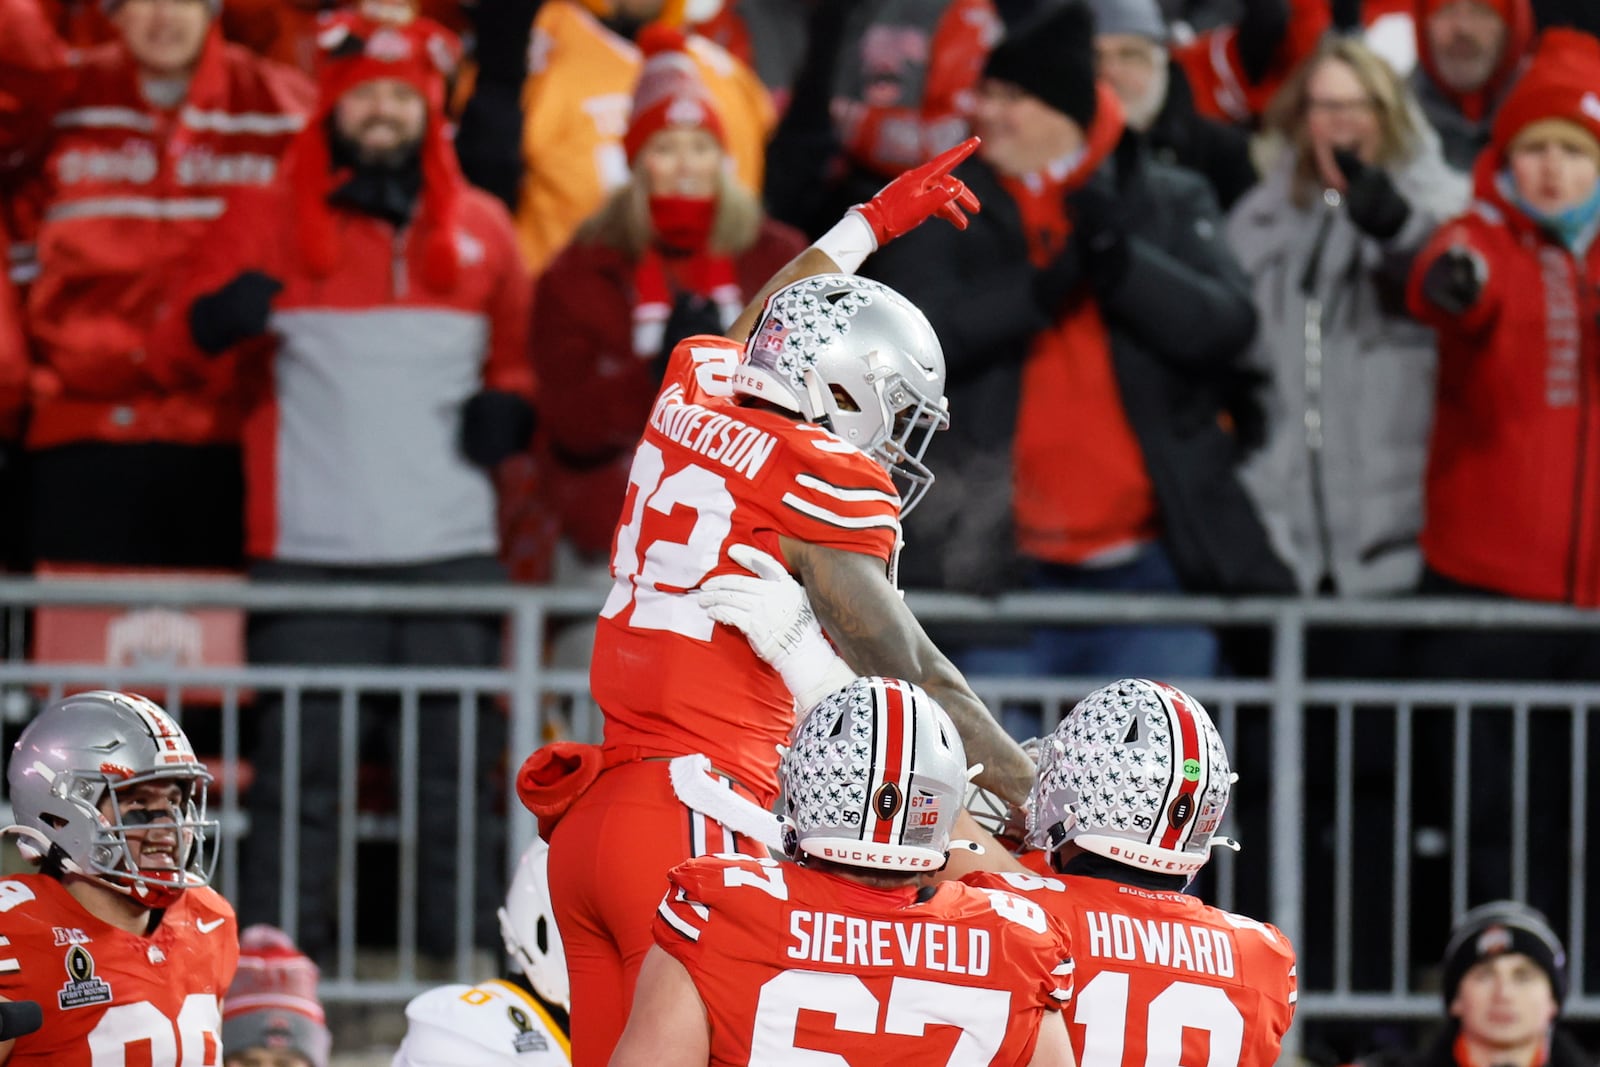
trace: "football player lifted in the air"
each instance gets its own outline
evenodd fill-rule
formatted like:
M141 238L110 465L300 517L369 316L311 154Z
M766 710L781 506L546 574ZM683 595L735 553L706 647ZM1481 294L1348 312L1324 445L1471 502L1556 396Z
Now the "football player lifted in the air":
M749 543L767 551L806 584L818 615L853 667L917 683L948 712L989 788L1020 806L1032 781L1032 765L917 624L893 586L902 517L933 480L920 458L931 434L946 425L942 348L921 312L893 290L851 275L868 253L937 214L960 227L978 203L949 171L977 145L971 141L892 181L776 276L724 337L690 336L675 349L635 458L614 544L612 590L600 614L591 669L591 690L605 717L602 746L547 745L531 757L519 777L519 791L549 843L552 898L569 959L574 1064L604 1064L620 1033L667 872L690 856L738 851L760 856L777 844L769 811L777 795L777 750L794 724L794 699L774 670L737 634L719 629L696 593L713 576L745 573L729 549Z

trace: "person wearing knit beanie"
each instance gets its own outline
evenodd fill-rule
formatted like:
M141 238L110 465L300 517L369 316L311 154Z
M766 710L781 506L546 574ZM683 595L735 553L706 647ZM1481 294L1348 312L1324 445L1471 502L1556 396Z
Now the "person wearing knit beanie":
M1155 0L1089 0L1095 27L1094 45L1098 76L1111 86L1123 104L1129 126L1142 132L1149 129L1166 104L1170 79L1169 54L1166 47L1167 29Z
M1600 40L1575 30L1555 29L1544 32L1530 68L1504 101L1493 125L1491 147L1479 165L1504 169L1493 177L1502 196L1574 252L1584 250L1600 230Z
M299 197L295 222L309 268L323 277L332 274L341 257L333 214L338 206L386 220L398 228L414 226L425 248L421 261L424 281L438 292L453 288L457 275L457 250L453 237L454 209L464 183L448 136L444 111L446 81L459 59L459 44L451 33L430 20L411 17L407 7L368 3L358 10L335 15L320 32L319 101L317 111L289 152L284 166Z
M680 30L657 22L641 30L637 41L644 59L623 144L633 177L581 231L585 236L605 233L607 241L633 254L633 326L635 354L661 368L680 339L698 333L721 333L736 317L743 302L734 259L754 241L760 222L759 205L729 180L728 142L723 124Z
M1089 8L1078 0L1045 8L1006 35L991 52L983 69L983 78L1012 84L1072 120L1085 131L1095 122L1098 97L1094 64L1094 18Z
M1514 901L1495 901L1472 909L1455 925L1444 954L1443 990L1446 1009L1459 1025L1456 1060L1461 1063L1512 1064L1524 1067L1547 1058L1546 1049L1567 988L1566 954L1563 945L1540 912Z
M238 971L224 998L221 1042L225 1053L224 1067L327 1067L332 1041L317 993L319 970L280 929L258 923L241 931Z
M635 91L624 147L629 163L634 163L645 145L654 134L670 129L700 130L710 135L719 151L726 150L726 135L709 93L701 80L694 60L689 56L687 39L681 31L658 23L641 30L637 43L645 59Z
M1593 1060L1558 1019L1568 986L1565 949L1542 913L1519 902L1504 900L1483 904L1464 914L1452 929L1443 955L1442 990L1448 1021L1425 1046L1414 1051L1387 1049L1356 1059L1351 1067L1591 1067Z

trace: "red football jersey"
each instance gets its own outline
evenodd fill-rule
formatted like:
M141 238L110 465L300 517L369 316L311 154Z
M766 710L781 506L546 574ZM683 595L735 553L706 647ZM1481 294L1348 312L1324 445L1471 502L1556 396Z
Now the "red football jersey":
M131 934L94 918L55 878L34 874L0 879L0 998L38 1001L44 1014L41 1030L18 1039L8 1063L80 1067L142 1063L180 1067L218 1067L222 1063L220 1002L233 977L238 959L238 936L233 908L210 888L187 889L148 938Z
M1069 927L1075 952L1077 992L1067 1022L1079 1067L1177 1067L1181 1064L1215 1067L1269 1067L1276 1063L1283 1035L1292 1021L1296 996L1296 956L1287 938L1273 926L1211 907L1192 895L1143 889L1102 878L979 872L963 879L974 886L1005 890L1028 897Z
M1027 1064L1047 1011L1061 1010L1072 998L1071 945L1065 928L1028 900L1003 890L977 890L951 881L928 890L871 888L805 867L749 857L715 856L690 860L669 873L670 888L655 918L654 939L688 969L705 1004L711 1028L711 1065L791 1062L801 1050L827 1054L855 1067Z
M753 789L764 804L776 798L776 745L786 742L793 722L793 699L776 671L758 658L740 632L716 625L695 600L697 587L715 574L748 573L726 554L734 544L751 544L781 559L779 535L818 545L869 554L891 567L899 547L899 497L885 469L860 450L818 426L733 402L728 383L742 346L722 338L699 336L684 341L672 353L668 372L633 462L623 511L613 544L613 588L601 612L591 667L591 691L605 714L605 744L632 745L655 757L704 752L716 768Z

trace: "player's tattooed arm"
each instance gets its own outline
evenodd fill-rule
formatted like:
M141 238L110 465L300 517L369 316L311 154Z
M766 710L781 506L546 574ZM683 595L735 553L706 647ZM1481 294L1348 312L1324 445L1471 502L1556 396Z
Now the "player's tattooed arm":
M784 537L781 545L788 564L807 591L815 614L847 663L858 673L901 678L918 684L946 710L960 732L969 763L983 763L984 770L977 779L980 784L1015 805L1026 803L1036 767L1016 742L1006 734L957 669L932 642L885 575L882 561L863 553L820 547Z

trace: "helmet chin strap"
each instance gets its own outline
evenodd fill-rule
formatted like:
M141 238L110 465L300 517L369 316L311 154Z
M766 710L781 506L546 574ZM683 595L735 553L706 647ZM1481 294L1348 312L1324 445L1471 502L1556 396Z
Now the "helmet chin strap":
M180 885L169 888L139 881L124 881L125 876L112 873L84 870L64 852L59 852L59 862L63 871L92 881L111 890L127 896L148 907L154 908L169 907L188 886ZM18 849L30 861L42 861L50 854L53 844L43 833L33 828L16 824L0 829L0 838L16 836ZM186 881L186 875L178 870L179 882Z
M9 835L18 838L17 847L27 860L38 861L48 855L52 842L41 832L33 828L21 825L13 824L0 830L0 840ZM64 859L63 864L76 872L76 865L69 860Z
M811 410L818 413L817 421L826 426L832 432L838 432L831 424L832 420L827 416L830 409L831 394L824 390L821 376L813 370L809 370L804 373L804 383Z

